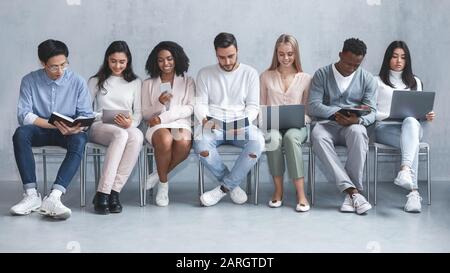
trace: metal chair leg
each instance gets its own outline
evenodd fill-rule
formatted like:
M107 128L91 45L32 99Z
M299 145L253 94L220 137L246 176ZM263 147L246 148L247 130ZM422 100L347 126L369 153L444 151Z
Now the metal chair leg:
M369 149L366 154L365 170L366 172L366 190L367 200L370 204L370 186L369 182L370 177L369 166L369 157L370 149Z
M374 203L375 207L377 203L377 188L378 170L378 149L375 145L374 152Z
M311 152L311 187L311 206L314 206L315 200L315 156L313 152Z
M252 170L251 170L247 173L246 188L246 193L247 195L251 195L252 194L251 185L252 174Z
M428 205L431 205L431 181L430 164L430 154L429 147L426 148L427 164L427 185L428 201Z
M43 167L43 180L44 196L46 196L48 191L47 178L47 173L46 150L44 149L42 149Z
M199 190L200 188L200 193L199 200L201 206L202 204L200 200L200 196L204 193L204 166L200 159L199 162L199 167L200 185Z
M80 166L80 205L81 207L85 207L86 203L86 196L85 198L86 190L86 174L85 176L86 170L86 159L87 161L86 149L84 149L84 151L82 159Z
M254 204L257 205L258 205L258 196L259 184L258 177L259 165L259 161L258 161L253 168L254 170L254 181L255 185L254 190L255 191L254 196Z

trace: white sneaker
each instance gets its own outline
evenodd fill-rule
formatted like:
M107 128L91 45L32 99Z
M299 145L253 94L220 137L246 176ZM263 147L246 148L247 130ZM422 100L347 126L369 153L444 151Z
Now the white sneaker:
M355 212L355 208L353 204L353 202L349 194L346 194L344 201L340 209L341 212Z
M43 200L40 208L39 213L43 215L52 217L56 219L59 219L64 220L70 217L71 215L71 210L62 204L60 198L51 196L46 196Z
M407 199L408 198L406 203L404 209L406 212L421 212L421 205L422 197L420 197L420 195L418 191L413 191L407 195Z
M399 171L397 176L394 181L394 185L395 184L408 190L412 190L413 188L413 171L410 169L405 169L400 171Z
M357 214L362 214L366 212L372 208L371 204L368 202L364 196L358 193L354 194L352 196L353 205L355 209Z
M232 200L235 204L244 204L247 200L248 198L246 192L243 190L238 186L231 190L230 192L230 196Z
M155 170L148 178L147 176L146 183L146 190L150 190L151 189L160 181L159 178L158 174Z
M268 204L270 206L268 207L274 208L278 208L282 206L282 200L270 200Z
M39 211L39 207L40 208L42 203L40 193L29 195L28 196L25 192L23 195L23 199L18 203L12 207L10 209L10 213L13 215L27 215L34 211Z
M169 204L168 189L169 187L168 182L164 183L160 183L159 181L158 186L158 190L156 196L156 204L159 206L166 206Z
M221 190L221 186L219 186L211 190L204 193L200 196L201 203L205 206L211 206L217 204L226 194Z

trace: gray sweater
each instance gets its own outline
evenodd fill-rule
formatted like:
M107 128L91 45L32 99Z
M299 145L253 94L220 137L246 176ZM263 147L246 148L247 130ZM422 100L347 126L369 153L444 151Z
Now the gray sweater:
M355 74L349 86L345 92L341 93L337 85L333 72L332 64L321 68L315 72L312 82L308 102L308 114L318 120L322 120L327 119L341 109L342 106L358 106L362 104L369 106L372 111L368 114L361 117L363 126L368 126L375 121L376 111L376 92L378 84L374 77L367 71L361 68L359 68L354 72Z

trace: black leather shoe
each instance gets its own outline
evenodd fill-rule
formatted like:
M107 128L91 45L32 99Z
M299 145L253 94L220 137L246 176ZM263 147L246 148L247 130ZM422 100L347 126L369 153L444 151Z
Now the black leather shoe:
M109 196L109 211L112 213L121 213L122 211L122 206L119 199L119 192L117 192L113 190L111 190L111 194Z
M109 214L109 194L102 193L100 192L96 192L95 196L93 201L94 207L95 212L99 214Z

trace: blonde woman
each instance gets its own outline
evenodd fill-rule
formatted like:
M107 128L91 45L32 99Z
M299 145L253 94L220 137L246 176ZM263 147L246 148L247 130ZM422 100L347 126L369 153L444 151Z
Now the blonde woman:
M308 99L308 95L312 77L308 74L303 72L301 65L299 48L297 40L291 35L283 34L276 40L271 66L264 72L260 75L261 86L260 101L261 105L273 105L306 104ZM271 142L270 149L266 152L268 160L269 170L274 182L275 190L269 203L270 207L276 208L282 206L283 190L283 177L285 169L285 160L283 155L282 146L284 149L288 173L293 182L296 189L297 199L296 211L301 212L309 211L310 207L304 192L304 171L302 151L302 144L307 140L307 130L305 127L300 129L296 128L292 128L287 130L279 130L273 129L268 132ZM306 122L310 122L309 116L305 116Z

